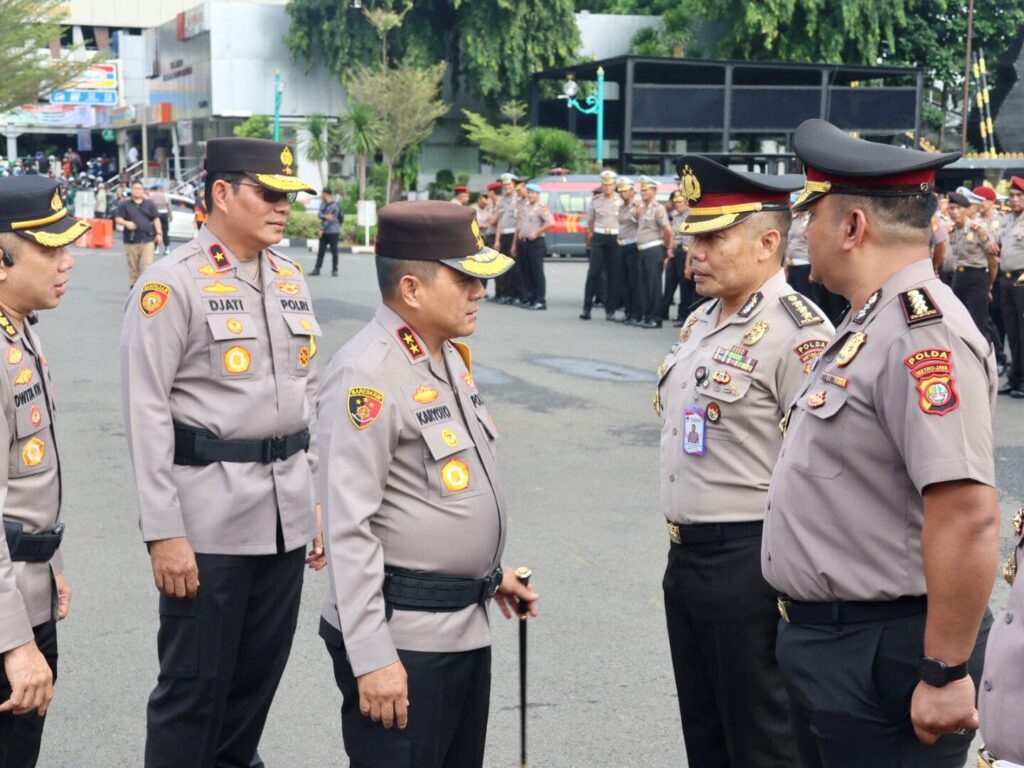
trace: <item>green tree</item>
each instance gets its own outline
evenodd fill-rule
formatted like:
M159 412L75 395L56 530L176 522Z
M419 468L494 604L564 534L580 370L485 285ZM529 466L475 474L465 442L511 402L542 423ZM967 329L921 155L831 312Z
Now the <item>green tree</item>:
M394 67L381 68L357 67L348 82L348 92L355 101L368 107L379 120L379 145L387 170L387 184L385 194L385 203L390 201L394 167L406 151L426 140L431 133L438 119L448 111L448 106L438 98L445 69L445 61L428 68L405 64Z
M532 72L571 63L580 45L572 0L425 0L401 6L406 10L398 11L393 0L364 0L377 11L404 14L400 26L391 28L386 39L387 61L426 66L442 60L450 63L452 88L467 90L469 96L483 99L494 109L504 100L526 98ZM379 59L383 42L367 15L338 0L292 0L286 6L291 22L285 41L293 58L312 64L322 63L342 78L358 63Z
M239 137L250 138L273 139L273 130L272 121L270 117L263 115L253 115L240 124L233 128L233 134Z
M565 168L573 172L582 172L586 165L586 155L584 143L574 134L561 129L538 127L530 130L526 156L520 167L520 171L531 177L540 175L552 168Z
M636 31L630 41L630 53L640 56L667 56L669 52L662 37L661 30L657 27L643 27Z
M98 58L81 56L79 49L74 49L63 57L54 57L47 50L51 42L60 38L62 29L61 21L67 14L66 2L62 0L0 0L0 72L4 73L0 81L0 114L24 104L34 104L51 91L65 87L92 64L96 62Z
M349 112L341 117L339 123L339 142L346 152L355 156L358 166L359 192L359 200L366 200L367 172L367 161L376 154L380 146L380 120L368 106L356 102L350 103Z
M516 125L493 125L482 115L463 109L467 122L462 127L469 141L478 147L483 157L492 162L505 164L511 170L526 158L529 138L529 128Z
M300 135L302 148L305 158L309 161L316 164L319 174L322 188L327 186L328 177L327 172L327 163L336 154L337 142L336 130L334 125L337 121L322 115L315 114L309 116Z

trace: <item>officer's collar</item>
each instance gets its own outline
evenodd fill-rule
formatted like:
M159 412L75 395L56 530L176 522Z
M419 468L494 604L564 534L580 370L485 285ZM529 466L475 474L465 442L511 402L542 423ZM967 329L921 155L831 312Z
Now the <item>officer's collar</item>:
M387 331L390 338L396 342L410 364L418 364L430 359L430 352L425 344L408 322L386 305L382 303L378 307L375 314L376 319Z
M930 259L924 258L907 265L889 277L877 290L879 296L877 303L860 326L859 330L863 330L876 318L881 316L883 308L894 301L903 293L928 281L937 280ZM850 309L837 330L834 339L839 339L842 333L857 316L861 307Z
M237 266L237 260L231 253L213 234L204 223L195 237L202 252L208 261L211 268L217 275L226 275Z
M7 341L13 343L20 340L23 332L17 328L15 324L8 315L7 311L0 307L0 335L7 339ZM24 325L27 321L27 319L23 321L23 328L27 333L27 329Z
M779 269L762 284L744 303L739 309L717 326L715 330L734 324L746 324L763 311L765 306L787 288L784 270ZM722 306L722 302L718 301L708 314L709 322L714 326L720 316Z

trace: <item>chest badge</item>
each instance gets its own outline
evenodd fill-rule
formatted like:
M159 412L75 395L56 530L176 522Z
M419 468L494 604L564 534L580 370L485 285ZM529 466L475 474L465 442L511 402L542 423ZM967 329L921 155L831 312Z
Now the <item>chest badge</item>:
M806 400L808 407L815 409L825 406L827 394L825 390L820 390L809 395Z
M249 370L251 363L251 356L249 352L246 348L239 345L231 346L224 354L223 360L226 371L231 374L242 374Z
M454 431L445 428L441 433L442 441L449 447L457 447L459 443L458 438Z
M846 367L853 361L867 340L867 335L862 332L855 332L849 336L835 358L835 362L838 367Z
M422 385L417 388L412 397L415 402L422 404L428 404L437 400L438 396L438 392L433 388L426 385Z
M725 385L731 383L731 375L727 372L723 370L716 370L712 375L712 380L718 384Z
M743 336L742 343L746 346L752 346L756 344L762 339L769 329L769 323L766 321L759 321Z
M280 293L292 296L297 295L301 289L300 285L297 283L285 281L275 282L275 285Z
M203 291L209 293L220 294L220 295L237 292L238 288L235 286L228 285L223 283L218 280L214 283L203 288Z
M758 360L752 358L747 355L747 350L738 346L734 346L730 348L718 347L714 353L713 358L716 362L720 362L748 373L752 373L757 364Z
M16 347L11 347L8 352L6 360L9 365L18 365L23 359L23 354L22 350Z
M28 385L33 378L33 374L31 370L27 368L22 368L14 379L14 384L18 386Z
M237 334L241 333L243 329L243 325L241 321L236 318L232 317L227 320L226 326L228 330L232 333Z
M34 467L40 464L43 460L45 456L45 445L41 439L33 438L26 442L22 450L22 457L24 464L28 467Z
M42 422L42 415L40 410L37 406L33 406L30 410L30 422L33 427L39 427Z
M721 417L721 409L717 402L712 402L707 405L706 412L706 418L711 423L717 423Z
M444 466L441 471L441 478L447 490L452 493L458 493L468 489L470 482L470 475L468 466L462 461L455 459L451 459Z
M699 318L696 316L691 316L687 321L682 329L681 329L678 337L680 342L686 342L689 338L691 334L693 326L696 324Z

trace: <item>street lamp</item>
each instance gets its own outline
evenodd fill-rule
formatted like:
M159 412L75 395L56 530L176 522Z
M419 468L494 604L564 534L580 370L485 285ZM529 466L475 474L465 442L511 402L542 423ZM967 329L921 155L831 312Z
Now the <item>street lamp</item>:
M275 93L274 106L274 120L273 125L274 139L275 143L280 141L280 115L284 87L279 69L275 71L275 84L274 89Z
M563 94L560 98L566 99L568 108L576 108L581 114L595 115L597 120L596 133L597 146L596 151L596 159L599 166L603 164L603 128L604 106L604 67L597 68L597 94L585 97L585 107L576 98L579 92L579 86L570 74L563 87Z

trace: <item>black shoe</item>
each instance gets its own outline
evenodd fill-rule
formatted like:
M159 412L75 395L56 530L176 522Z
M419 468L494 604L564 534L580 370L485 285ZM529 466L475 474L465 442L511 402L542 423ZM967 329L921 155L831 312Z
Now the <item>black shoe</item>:
M319 270L315 270L311 272L310 271L309 276L318 276L321 274Z
M336 270L332 271L332 276L338 276L338 272L339 271Z
M1004 361L1000 361L1002 362L997 362L997 373L1000 375L1004 375L1008 367L1007 363Z
M1010 397L1016 399L1024 399L1024 390L1016 389L1010 392Z
M626 324L629 320L624 316L614 316L610 318L614 322L622 324Z
M681 328L684 324L685 321L682 319L677 319L672 322L673 327L677 328Z
M584 320L590 320L591 318L591 312L589 311L584 311L579 315L579 319Z
M528 308L532 310L538 310L542 311L547 310L546 303L542 301L539 301L532 304L528 305Z
M606 321L612 322L616 321L616 319L614 313L606 313L605 318Z
M1011 394L1016 388L1009 383L1005 383L999 387L997 391L999 395L1007 395Z

